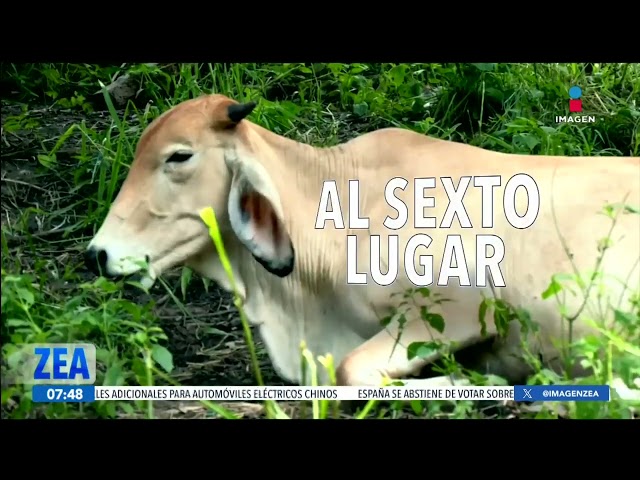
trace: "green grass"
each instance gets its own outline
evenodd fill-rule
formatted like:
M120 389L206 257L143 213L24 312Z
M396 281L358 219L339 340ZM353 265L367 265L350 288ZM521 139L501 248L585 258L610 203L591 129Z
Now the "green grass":
M232 368L242 370L249 384L276 381L261 346L253 344L248 326L233 313L242 305L222 302L222 307L197 300L213 294L213 287L186 269L165 276L153 293L132 293L118 284L86 274L80 257L85 244L100 224L128 169L138 138L147 124L171 106L202 93L220 92L242 101L259 101L251 120L281 135L312 144L328 146L381 127L400 126L425 134L505 152L572 155L640 155L640 64L253 64L233 65L191 64L102 66L78 64L2 64L3 115L2 194L2 369L11 368L12 355L21 343L90 341L98 345L99 385L205 384ZM572 354L585 353L596 373L587 382L604 383L615 372L629 382L640 374L640 358L634 345L640 344L640 306L636 303L617 310L618 330L607 330L606 340L588 339L570 349ZM80 406L72 404L34 405L28 388L2 383L2 415L15 418L128 417L156 418L169 415L166 408L150 402L99 402ZM462 418L480 418L488 414L469 401L452 405L436 402L382 405L371 401L354 416L390 418L408 416ZM280 418L295 416L322 418L344 414L325 401L298 408L269 404L262 410L203 402L196 415L230 418L265 414ZM516 411L520 417L630 418L635 407L619 400L606 404L587 403L546 406L540 411ZM595 124L556 124L555 115L567 115L568 89L573 85L582 86L584 111L597 117ZM132 78L137 96L118 106L104 86L126 73ZM567 272L558 272L545 295L558 297L567 287ZM531 383L562 382L562 378L540 369ZM503 323L523 316L502 306ZM333 369L331 357L319 360L321 368ZM610 354L602 361L595 352L604 346ZM309 368L316 368L315 360L303 349ZM574 276L575 289L589 287ZM608 232L594 232L593 243ZM487 381L466 371L476 382ZM451 360L449 370L459 368Z

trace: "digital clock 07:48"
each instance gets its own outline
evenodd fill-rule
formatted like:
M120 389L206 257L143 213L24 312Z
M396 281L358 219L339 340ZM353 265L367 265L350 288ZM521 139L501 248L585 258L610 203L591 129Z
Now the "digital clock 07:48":
M68 403L91 402L95 401L95 390L93 385L34 385L32 389L32 401L40 403Z

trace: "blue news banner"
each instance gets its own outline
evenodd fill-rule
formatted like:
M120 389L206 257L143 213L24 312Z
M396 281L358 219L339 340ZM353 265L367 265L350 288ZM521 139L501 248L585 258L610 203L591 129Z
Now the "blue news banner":
M18 383L32 384L32 401L37 402L49 403L60 402L95 402L96 360L96 348L93 344L73 343L71 344L26 344L20 353L22 356L17 376ZM514 387L514 401L522 402L587 401L610 402L610 389L608 385L569 385L535 386L519 385Z
M610 387L607 385L538 385L535 386L519 385L514 387L514 401L521 402L555 402L578 401L601 402L606 402L610 401Z
M523 402L535 402L539 401L546 402L577 401L606 402L610 400L610 391L607 385L575 386L514 386L514 401ZM36 402L52 403L57 402L95 402L95 390L93 385L33 385L32 400Z
M64 403L95 402L95 387L91 385L34 385L32 389L32 401L39 403Z

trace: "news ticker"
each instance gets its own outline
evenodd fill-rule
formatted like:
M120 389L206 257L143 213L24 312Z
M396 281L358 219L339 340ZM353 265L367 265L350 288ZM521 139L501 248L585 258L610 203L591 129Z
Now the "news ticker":
M255 401L271 400L282 401L323 400L351 401L364 400L490 400L503 401L508 400L524 402L543 401L610 401L610 390L608 385L520 386L459 386L428 388L393 386L377 388L343 386L337 387L259 387L217 386L179 387L95 386L96 376L96 348L93 344L76 343L64 344L48 343L44 344L24 344L19 352L20 357L11 363L19 366L9 373L15 382L32 385L32 401L37 402L79 402L149 400L177 401L182 400Z
M343 386L335 387L292 387L288 386L266 387L221 386L209 387L205 386L175 387L156 386L150 387L126 386L122 387L81 385L34 385L32 389L32 401L42 403L71 403L105 401L130 401L143 400L166 401L262 401L266 400L285 401L326 400L349 401L366 400L405 401L418 400L433 401L442 400L453 401L474 400L533 402L538 401L591 401L606 402L610 400L610 390L608 385L520 386L499 387L495 386L460 386L425 388L398 386L389 386L376 388Z

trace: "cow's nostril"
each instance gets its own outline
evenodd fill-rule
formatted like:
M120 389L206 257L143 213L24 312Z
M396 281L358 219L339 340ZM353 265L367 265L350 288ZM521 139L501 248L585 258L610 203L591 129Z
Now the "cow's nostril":
M98 264L101 270L103 271L106 269L107 263L108 258L106 250L98 250L97 259Z
M106 268L108 257L106 250L91 247L86 250L84 254L84 258L85 264L90 271L96 275L106 275Z

